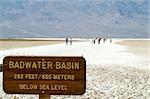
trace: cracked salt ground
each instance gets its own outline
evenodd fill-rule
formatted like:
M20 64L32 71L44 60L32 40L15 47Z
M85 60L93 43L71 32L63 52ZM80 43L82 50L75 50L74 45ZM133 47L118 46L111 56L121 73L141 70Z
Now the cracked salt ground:
M98 68L94 68L90 66L89 67L87 71L87 85L86 92L84 95L76 96L56 96L58 95L54 96L52 94L52 99L109 99L123 99L127 98L136 99L148 99L150 96L150 71L145 69L140 69L132 67L130 68L123 67L117 66L107 66L109 65L104 66L98 65L100 66L95 66ZM1 98L6 99L13 99L14 96L15 96L19 99L36 99L38 98L37 94L36 96L32 95L12 95L5 94L2 90L2 84L1 85L0 90L0 94ZM1 76L2 78L2 73ZM1 82L2 83L2 79Z
M114 66L111 65L110 67L106 65L105 67L99 65L98 68L88 68L87 75L88 75L87 80L87 86L86 93L82 96L60 96L61 98L58 99L69 99L67 98L76 99L115 99L129 99L127 98L134 99L149 99L150 95L150 71L146 70L141 70L137 68L132 67L130 68ZM52 96L56 98L57 99L59 96Z

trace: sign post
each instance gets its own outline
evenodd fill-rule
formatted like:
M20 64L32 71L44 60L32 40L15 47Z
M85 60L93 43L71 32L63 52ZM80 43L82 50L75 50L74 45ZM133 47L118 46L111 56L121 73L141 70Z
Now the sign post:
M85 92L86 86L86 63L84 58L82 57L44 57L38 56L40 57L34 56L9 56L4 58L3 65L3 88L6 93L13 94L39 94L39 98L42 99L50 99L50 95L81 95Z
M39 97L39 99L50 99L50 95L46 95L40 94Z

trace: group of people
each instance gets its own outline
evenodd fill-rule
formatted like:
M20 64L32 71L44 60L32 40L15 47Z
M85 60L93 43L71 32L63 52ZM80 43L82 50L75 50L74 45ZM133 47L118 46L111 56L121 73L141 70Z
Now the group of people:
M108 42L112 43L112 39L104 38L95 38L93 39L92 40L92 44L96 44L96 42L99 44L103 43L101 42L105 43L106 41L110 41Z
M66 38L66 45L72 45L72 38Z
M112 39L108 38L91 38L92 42L92 44L96 45L94 44L98 43L97 44L105 43L106 41L110 43L112 43ZM71 36L70 38L66 38L65 42L67 46L68 45L72 45L73 40L72 40ZM89 37L88 39L90 39Z

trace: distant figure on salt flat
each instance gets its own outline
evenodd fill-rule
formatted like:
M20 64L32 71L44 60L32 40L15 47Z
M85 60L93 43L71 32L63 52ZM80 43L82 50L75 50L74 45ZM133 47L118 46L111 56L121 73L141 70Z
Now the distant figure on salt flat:
M70 45L72 45L72 38L70 38Z
M98 44L100 44L101 38L98 39Z
M112 43L112 39L110 39L110 43Z
M107 42L106 41L106 38L103 38L103 43Z
M93 44L97 43L96 42L96 39L93 39Z
M66 45L68 45L68 41L69 41L67 37L66 39Z

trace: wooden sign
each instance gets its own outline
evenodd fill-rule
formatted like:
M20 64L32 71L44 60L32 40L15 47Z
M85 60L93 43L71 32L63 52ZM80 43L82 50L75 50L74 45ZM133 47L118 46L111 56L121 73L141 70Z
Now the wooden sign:
M86 88L86 63L84 58L82 57L39 57L29 56L31 57L25 56L9 56L5 58L3 62L3 88L6 93L13 94L36 94L63 95L80 95L84 93Z

